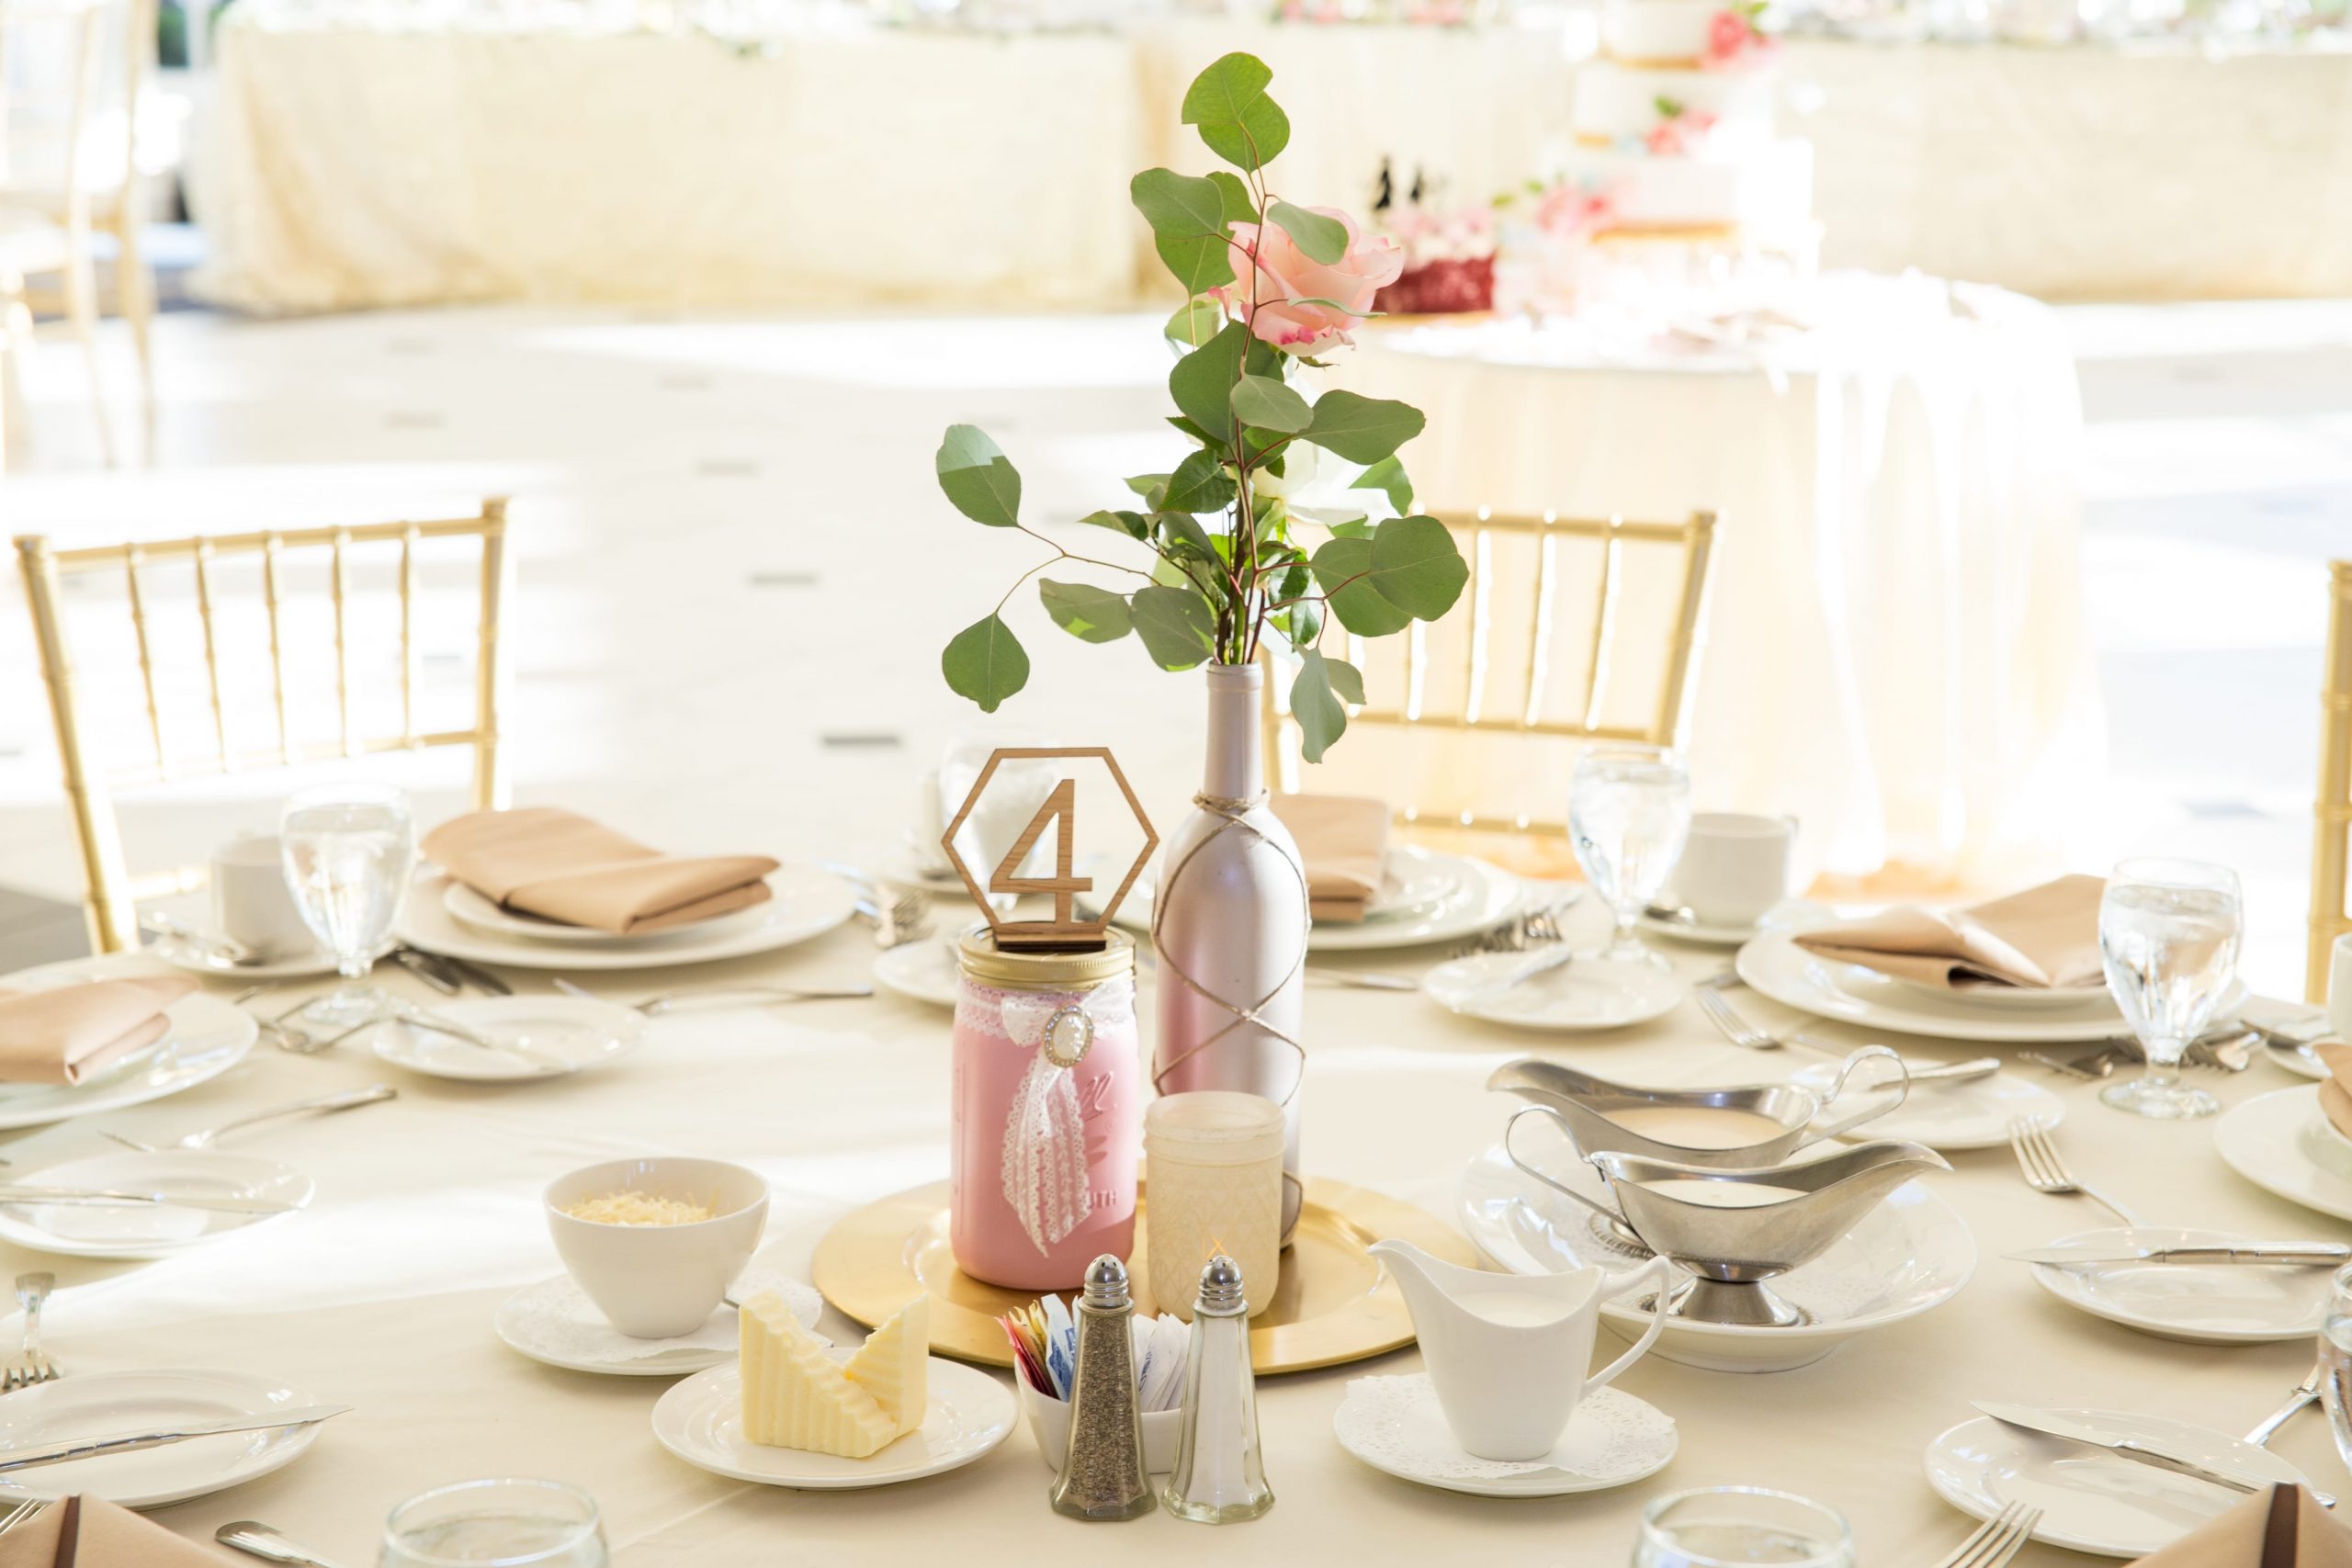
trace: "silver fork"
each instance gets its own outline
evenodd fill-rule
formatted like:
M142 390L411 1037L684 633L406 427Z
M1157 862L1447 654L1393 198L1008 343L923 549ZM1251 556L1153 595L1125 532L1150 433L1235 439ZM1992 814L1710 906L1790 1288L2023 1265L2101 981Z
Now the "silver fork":
M146 1144L112 1132L101 1132L101 1135L121 1145L142 1152L154 1152L164 1148L196 1150L206 1148L223 1134L281 1119L303 1114L334 1112L396 1098L399 1090L391 1085L378 1084L356 1090L310 1099L254 1113L191 1134L164 1145Z
M42 1307L55 1282L52 1273L38 1272L20 1275L15 1280L16 1296L25 1314L22 1347L17 1354L0 1364L0 1395L60 1378L62 1370L42 1349L40 1343L40 1320Z
M865 998L874 996L873 987L824 988L746 985L707 987L694 990L665 992L636 1002L613 1004L631 1007L648 1016L657 1016L680 1005L707 998L752 998L770 1001L795 1001ZM560 993L584 999L611 1001L560 976L551 982Z
M2306 1407L2319 1402L2319 1382L2323 1369L2316 1360L2311 1370L2281 1405L2246 1433L2245 1440L2256 1447L2263 1447L2294 1416Z
M2037 1118L2020 1117L2009 1122L2009 1138L2026 1181L2037 1191L2056 1195L2082 1195L2108 1209L2127 1226L2144 1223L2125 1207L2076 1179L2056 1150L2046 1123Z
M2043 1511L2020 1502L2010 1502L1992 1519L1984 1522L1955 1549L1934 1564L1932 1568L1999 1568L2013 1559L2029 1540Z
M1571 897L1527 912L1459 945L1451 955L1456 959L1493 953L1522 952L1532 946L1557 942L1566 940L1559 924L1559 916L1576 901Z
M1763 1052L1793 1045L1840 1061L1851 1055L1852 1049L1814 1040L1800 1031L1778 1035L1757 1026L1739 1016L1719 987L1703 982L1692 988L1691 996L1702 1012L1735 1045ZM2001 1069L1998 1057L1983 1057L1952 1064L1939 1064L1903 1059L1905 1069L1912 1082L1943 1082L1962 1081L1992 1076Z
M876 946L887 950L895 948L927 936L933 929L930 899L921 895L903 892L885 897L885 890L876 886L869 895L862 894L854 904L857 915L873 928Z

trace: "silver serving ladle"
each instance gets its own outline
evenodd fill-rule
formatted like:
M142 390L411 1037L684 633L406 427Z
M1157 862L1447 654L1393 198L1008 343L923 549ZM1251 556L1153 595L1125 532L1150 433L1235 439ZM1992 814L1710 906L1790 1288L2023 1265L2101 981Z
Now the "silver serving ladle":
M1487 1079L1488 1089L1513 1093L1562 1122L1580 1156L1609 1150L1712 1168L1749 1168L1781 1164L1801 1148L1841 1134L1905 1103L1911 1082L1908 1066L1896 1052L1874 1044L1850 1054L1826 1096L1796 1084L1776 1084L1691 1089L1642 1088L1615 1083L1559 1064L1531 1058L1506 1064ZM1647 1135L1616 1121L1611 1113L1654 1109L1702 1111L1711 1109L1749 1112L1776 1122L1782 1130L1774 1136L1731 1147L1687 1145ZM1868 1086L1872 1091L1892 1087L1893 1098L1882 1103L1872 1101L1832 1122L1815 1124L1846 1093L1849 1083L1863 1062L1883 1058L1894 1066L1894 1078Z

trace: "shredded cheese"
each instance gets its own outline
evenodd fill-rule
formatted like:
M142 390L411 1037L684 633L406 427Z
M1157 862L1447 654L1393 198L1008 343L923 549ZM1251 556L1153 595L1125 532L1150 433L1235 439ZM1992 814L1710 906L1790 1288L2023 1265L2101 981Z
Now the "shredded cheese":
M593 1223L628 1225L664 1225L699 1223L715 1217L713 1206L634 1191L626 1190L579 1200L566 1206L562 1212L571 1216Z

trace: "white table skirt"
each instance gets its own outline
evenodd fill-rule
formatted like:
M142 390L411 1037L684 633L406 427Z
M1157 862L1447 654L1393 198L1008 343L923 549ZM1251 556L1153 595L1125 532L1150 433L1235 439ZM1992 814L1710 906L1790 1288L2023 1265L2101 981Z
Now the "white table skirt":
M1796 308L1815 324L1809 337L1753 354L1667 353L1508 321L1370 333L1344 373L1354 390L1409 400L1427 413L1430 432L1403 452L1423 508L1677 522L1695 509L1719 513L1703 638L1690 728L1692 773L1701 807L1792 813L1802 822L1814 869L1864 875L1891 863L1998 882L2052 852L2101 777L2096 696L2082 622L2075 461L2081 422L2072 363L2054 316L2032 302L1984 289L1961 291L1973 315L1958 314L1939 283L1827 276ZM1519 781L1555 813L1566 794L1565 752L1554 775ZM1639 669L1614 671L1634 693L1649 691Z
M234 1242L158 1264L104 1265L0 1249L0 1268L57 1272L45 1337L69 1374L164 1366L266 1372L355 1408L285 1471L155 1516L194 1540L232 1517L263 1517L354 1567L372 1561L379 1521L400 1496L446 1481L487 1474L557 1475L587 1487L602 1503L619 1568L766 1568L772 1564L1033 1564L1050 1553L1107 1549L1047 1512L1047 1473L1024 1429L972 1468L897 1488L828 1494L777 1491L707 1476L664 1453L648 1425L662 1381L599 1378L537 1366L496 1341L491 1317L509 1291L559 1270L538 1206L544 1182L580 1163L656 1151L747 1161L774 1183L769 1255L803 1278L815 1240L846 1209L945 1174L947 1016L886 994L876 1000L660 1018L646 1046L607 1071L546 1085L482 1089L413 1077L351 1050L300 1058L263 1047L239 1070L180 1099L102 1119L108 1128L153 1139L313 1092L396 1079L399 1101L249 1136L233 1146L310 1169L320 1188L310 1211ZM1484 1500L1426 1490L1369 1471L1338 1449L1329 1424L1350 1376L1416 1370L1416 1353L1261 1383L1261 1414L1275 1507L1265 1518L1213 1540L1162 1515L1121 1529L1114 1549L1136 1564L1193 1563L1210 1549L1255 1562L1454 1562L1467 1540L1496 1568L1623 1563L1643 1500L1675 1488L1732 1483L1783 1487L1829 1502L1852 1517L1865 1564L1932 1562L1970 1528L1920 1478L1920 1450L1983 1397L2144 1410L2240 1430L2271 1409L2311 1363L2308 1343L2217 1350L2162 1342L2055 1303L1998 1254L2109 1223L2090 1203L2032 1193L2003 1148L1955 1156L1956 1173L1930 1179L1972 1226L1982 1259L1970 1287L1934 1312L1859 1339L1802 1371L1752 1377L1697 1371L1650 1357L1619 1383L1679 1422L1680 1455L1651 1482L1551 1501ZM1498 1135L1509 1103L1480 1087L1497 1065L1549 1041L1454 1019L1419 998L1312 987L1304 1146L1311 1172L1374 1187L1452 1218L1460 1171ZM2061 1141L2080 1172L2158 1220L2278 1235L2340 1235L2343 1227L2252 1189L2222 1166L2206 1124L2142 1123L2071 1088ZM1657 1083L1754 1081L1787 1066L1730 1047L1689 1007L1657 1023L1601 1038L1574 1054L1606 1072ZM872 947L847 931L773 961L644 977L642 988L760 976L843 982L865 976ZM102 1148L94 1127L68 1123L10 1143L17 1175ZM2302 1417L2274 1446L2325 1484L2337 1471L2323 1420ZM2233 1102L2291 1081L2260 1066L2209 1086ZM2018 1562L2038 1568L2082 1560L2033 1547ZM1780 1011L1744 993L1738 1003L1767 1022ZM839 1339L855 1329L831 1311L822 1327ZM1720 960L1687 954L1694 976ZM1572 934L1590 938L1589 900Z

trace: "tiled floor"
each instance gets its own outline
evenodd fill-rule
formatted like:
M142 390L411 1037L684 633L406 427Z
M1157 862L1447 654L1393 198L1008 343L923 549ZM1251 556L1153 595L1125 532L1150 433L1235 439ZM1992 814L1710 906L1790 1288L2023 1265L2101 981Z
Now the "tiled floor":
M99 472L74 357L56 344L28 370L28 418L1 498L9 528L82 538L463 512L489 491L514 493L523 574L514 750L526 796L561 795L681 840L751 830L806 841L837 820L856 826L824 847L873 851L922 761L975 723L935 675L942 634L982 614L1030 557L1008 539L954 523L932 489L931 453L944 423L968 418L1015 445L1040 510L1095 506L1105 476L1146 468L1159 450L1165 359L1142 321L1125 318L740 321L515 309L372 315L271 323L179 313L161 323L164 415L153 468ZM2087 589L2108 709L2110 795L2070 828L2081 866L2154 848L2230 860L2247 876L2254 939L2245 967L2265 988L2298 988L2324 558L2352 551L2352 302L2072 309L2089 418ZM1156 810L1172 810L1191 786L1193 688L1141 678L1132 649L1085 649L1040 635L1030 695L1003 717L1111 736ZM74 879L40 695L19 613L0 606L0 883L65 892ZM282 778L202 790L193 805L128 811L135 852L186 857L234 826L266 818ZM132 385L122 343L108 344L117 395ZM427 762L416 776L452 791L459 771Z

